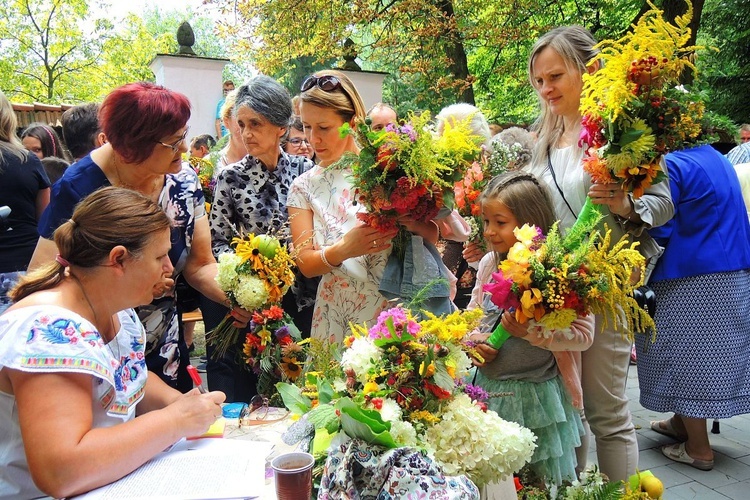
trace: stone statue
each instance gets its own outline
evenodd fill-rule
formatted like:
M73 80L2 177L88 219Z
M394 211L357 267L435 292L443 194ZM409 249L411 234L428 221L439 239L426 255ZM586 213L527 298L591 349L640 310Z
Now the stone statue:
M345 62L341 69L351 71L361 71L361 67L357 64L355 60L357 56L356 48L354 42L349 38L347 38L344 43L344 48L343 55Z
M195 42L195 37L194 32L190 24L185 20L179 27L177 31L177 41L179 45L178 54L185 55L196 55L192 48Z

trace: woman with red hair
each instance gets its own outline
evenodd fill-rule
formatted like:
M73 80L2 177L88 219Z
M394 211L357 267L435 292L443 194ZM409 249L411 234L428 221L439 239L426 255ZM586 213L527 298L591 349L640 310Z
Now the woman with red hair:
M43 215L39 225L40 238L29 268L54 260L56 252L55 243L50 239L55 229L70 218L76 204L90 193L104 186L113 185L134 190L158 203L172 219L170 259L174 268L174 274L154 289L154 302L137 310L147 332L146 352L148 368L172 386L184 392L193 388L186 369L190 359L178 316L173 281L182 273L190 284L211 300L228 304L225 294L215 282L216 264L211 252L210 235L203 194L196 174L187 164L183 165L182 156L187 150L186 138L188 131L187 122L190 116L190 104L186 96L153 83L139 82L124 85L111 92L104 100L99 111L99 118L107 143L69 167L53 189L52 201ZM249 319L249 313L236 308L233 313L242 327Z

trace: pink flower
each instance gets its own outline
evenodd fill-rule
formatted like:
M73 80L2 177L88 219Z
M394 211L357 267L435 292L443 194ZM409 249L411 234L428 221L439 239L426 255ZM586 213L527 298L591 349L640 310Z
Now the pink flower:
M494 304L503 309L508 309L511 307L517 308L520 306L520 302L512 290L513 281L504 278L502 272L492 274L493 281L487 284L483 285L483 291L491 294L491 300Z

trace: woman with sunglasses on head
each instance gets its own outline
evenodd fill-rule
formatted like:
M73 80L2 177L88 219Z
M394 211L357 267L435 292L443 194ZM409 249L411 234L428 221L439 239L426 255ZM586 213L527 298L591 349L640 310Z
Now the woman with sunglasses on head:
M185 392L193 387L186 369L190 359L178 315L173 281L182 273L188 283L213 301L222 303L228 300L214 279L217 271L216 262L211 252L210 235L203 194L197 176L187 163L183 165L182 156L187 150L185 139L188 132L187 123L190 116L190 103L184 95L151 83L141 82L127 84L114 90L104 99L99 111L100 124L108 142L68 168L63 177L53 186L52 199L39 224L40 237L29 270L52 261L57 251L54 241L50 239L56 228L69 219L76 204L87 195L104 186L112 185L137 191L161 206L173 221L170 256L175 271L154 289L154 302L138 308L138 314L147 332L146 352L149 369L173 387ZM237 308L232 312L245 325L249 319L249 313Z
M271 234L283 237L288 235L286 206L289 189L294 179L314 166L306 157L288 154L280 148L282 139L287 133L292 119L292 104L288 91L271 77L261 75L253 78L237 89L233 115L239 130L239 134L248 153L242 160L227 167L219 174L209 220L211 231L213 253L216 258L225 253L233 252L230 242L239 234ZM217 361L209 354L207 368L209 387L225 391L228 401L247 402L256 392L254 375L236 362L236 354L231 352L225 357ZM309 283L299 279L283 299L282 306L305 336L309 336L316 282ZM209 314L203 313L208 329L218 325L227 310L213 312L214 307Z
M670 196L668 183L663 182L648 188L642 197L635 199L616 184L592 184L591 178L583 169L582 158L587 145L579 143L581 128L581 115L579 109L583 84L582 74L595 72L598 68L596 41L587 30L579 26L559 27L542 36L534 45L528 62L529 78L538 95L541 111L535 127L538 139L533 151L530 165L526 168L549 188L561 229L565 230L573 225L587 197L604 209L605 216L602 223L612 230L612 241L617 241L626 232L639 243L638 250L648 259L656 259L662 250L648 234L646 229L664 224L672 217L674 208ZM604 325L604 317L596 316L595 338L592 346L581 354L582 385L585 416L595 437L599 467L612 481L625 480L636 471L638 460L638 446L625 392L631 347L625 336ZM585 466L587 442L578 453L579 470Z
M339 71L325 70L308 77L302 84L300 98L300 112L306 135L316 152L318 163L314 168L297 178L292 185L287 202L294 246L298 252L297 260L300 270L307 276L321 276L313 314L312 337L322 339L332 338L340 342L349 330L349 323L361 323L373 320L389 303L379 291L379 285L390 252L391 242L397 231L384 232L364 225L357 219L357 213L365 209L356 202L355 191L349 180L350 172L335 166L345 152L358 153L359 149L352 135L341 136L338 129L347 122L351 128L365 120L365 105L350 79ZM437 226L432 223L409 222L407 229L434 243L437 239Z
M38 498L47 494L57 498L74 496L120 479L180 439L201 434L221 415L222 393L200 394L197 389L185 396L148 372L144 360L145 332L132 307L152 301L152 289L173 273L169 257L171 220L156 203L131 190L107 186L84 198L69 219L54 232L58 255L35 272L29 273L11 293L15 302L0 319L0 498Z
M305 135L303 125L299 116L293 116L293 120L291 125L288 129L288 134L282 141L282 147L287 154L291 155L296 155L305 157L315 162L315 151Z

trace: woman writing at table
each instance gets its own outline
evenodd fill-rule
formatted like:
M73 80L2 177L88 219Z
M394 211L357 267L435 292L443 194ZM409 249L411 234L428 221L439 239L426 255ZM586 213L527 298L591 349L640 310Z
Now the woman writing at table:
M22 280L10 294L16 303L0 316L0 446L0 498L33 498L47 494L58 498L79 494L122 478L180 438L203 433L221 413L222 392L200 394L195 390L183 395L146 370L144 354L145 332L132 307L151 302L153 288L174 272L168 254L170 247L170 220L157 204L132 190L110 187L99 190L83 200L69 219L54 232L59 253L56 258Z
M103 186L111 185L128 188L138 192L160 205L173 221L169 258L175 271L154 288L154 301L138 308L138 314L147 332L146 356L149 369L173 387L187 393L193 386L186 370L190 358L177 312L177 302L173 292L174 281L181 273L188 283L212 301L226 303L227 298L214 279L217 271L217 264L211 252L210 233L203 194L197 175L187 163L183 167L182 154L186 152L187 122L190 116L190 103L184 95L151 83L141 82L127 84L114 90L104 99L99 112L100 123L108 142L68 168L64 176L53 187L52 200L39 223L40 238L28 269L53 261L56 252L54 242L50 239L55 229L69 218L75 205L87 195ZM237 326L244 326L251 315L236 307L232 313L240 319Z

